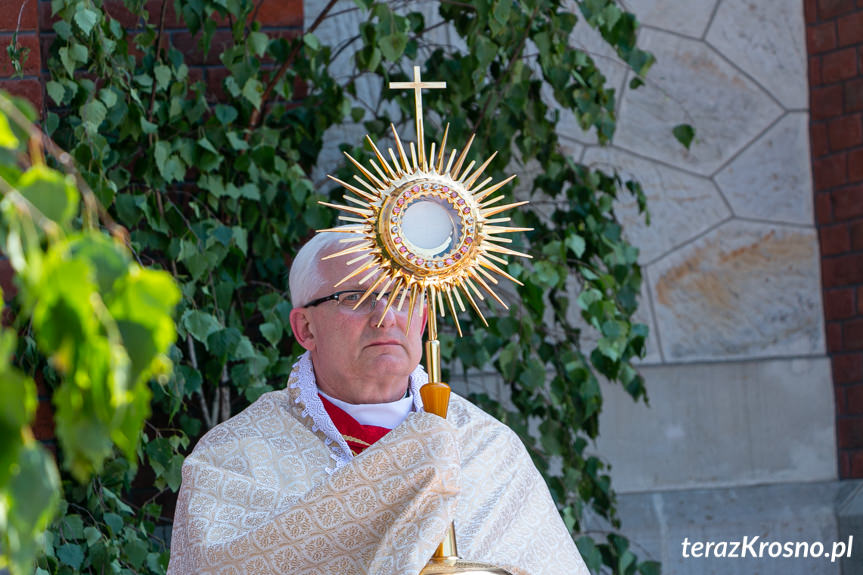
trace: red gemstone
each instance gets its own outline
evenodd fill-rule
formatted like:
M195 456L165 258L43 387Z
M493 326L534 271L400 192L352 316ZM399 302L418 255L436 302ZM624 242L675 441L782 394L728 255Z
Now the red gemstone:
M452 191L450 194L450 195L452 198L456 198L458 195L459 194L455 191Z
M456 253L455 255L454 253L454 259L456 260L460 260L462 257L460 253Z
M416 264L421 265L425 262L424 261L422 258L417 258L416 260Z
M460 251L463 253L467 253L468 252L468 248L467 246L463 246Z
M401 211L399 207L395 207L394 209L393 207L393 213L397 214Z
M399 198L397 201L397 203L399 206L403 205L405 200L403 198Z
M399 244L403 241L402 240L400 237L396 237L393 239L394 243Z
M459 199L457 202L458 205L463 205L465 204L465 200L463 199Z
M471 210L470 209L469 207L465 207L463 210L463 213L468 214L469 214Z
M454 262L452 258L448 258L445 260L445 264L448 265L452 265Z
M412 253L408 253L406 256L407 259L410 260L414 258L416 256ZM404 248L404 246L401 247Z
M448 192L449 190L450 189L446 186L445 185L442 189L443 192Z
M472 237L468 237L466 238L465 239L465 243L469 244L473 242L473 238Z
M399 250L401 253L405 253L407 250L408 249L404 246L401 246L400 245Z
M420 187L417 185L412 188L413 192L419 193L418 192L420 191Z

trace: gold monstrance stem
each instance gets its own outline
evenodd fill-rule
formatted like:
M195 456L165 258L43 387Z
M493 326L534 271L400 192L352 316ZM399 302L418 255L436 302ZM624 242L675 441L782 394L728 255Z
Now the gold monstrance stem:
M437 337L436 314L436 290L430 286L428 301L430 305L428 317L428 330L429 338L425 345L427 371L430 379L420 390L425 411L439 416L445 419L447 415L450 391L450 386L441 381L441 372L440 343ZM454 528L454 524L450 523L442 542L435 551L431 559L432 563L458 559L458 554Z

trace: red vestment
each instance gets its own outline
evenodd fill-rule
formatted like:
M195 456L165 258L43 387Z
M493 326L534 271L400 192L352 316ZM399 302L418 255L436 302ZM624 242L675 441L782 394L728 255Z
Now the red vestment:
M358 455L392 430L372 425L362 425L346 412L323 396L318 394L328 414L354 455Z

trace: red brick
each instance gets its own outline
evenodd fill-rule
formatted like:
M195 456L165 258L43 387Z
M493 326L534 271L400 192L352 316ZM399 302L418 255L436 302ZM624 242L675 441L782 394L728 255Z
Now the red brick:
M29 50L26 56L21 58L22 73L26 75L39 75L41 63L39 41L37 34L29 34L27 35L18 35L17 40L19 50ZM0 50L0 77L11 77L15 72L13 68L11 59L8 54L6 47L12 43L12 35L0 34L0 46L2 46L2 50Z
M54 23L60 18L53 15L52 5L50 1L40 1L38 5L39 13L39 31L52 31Z
M857 146L863 142L863 125L860 114L855 114L848 116L841 117L830 121L828 127L830 147L833 151L838 151Z
M836 220L845 220L863 216L863 186L855 186L853 187L834 191L832 195L833 201L833 215Z
M845 452L846 459L850 462L849 463L848 475L841 477L850 479L854 478L858 479L863 477L863 450L856 450L852 451Z
M851 47L826 54L822 57L822 81L827 84L849 79L857 76L857 52L856 48Z
M817 54L829 50L836 49L837 43L836 24L832 21L821 24L807 27L807 46L809 54Z
M863 349L863 318L849 320L843 323L843 347L847 350L859 350Z
M41 66L42 70L48 70L48 61L51 56L51 48L56 38L56 33L40 32L39 37L40 46Z
M839 454L839 477L842 479L848 479L853 477L851 473L850 454L846 451L841 451L840 449Z
M224 79L229 76L228 70L221 68L213 68L206 70L206 84L207 88L205 94L206 98L211 101L226 101L228 97L227 91L224 87Z
M848 153L848 179L850 183L855 183L863 181L863 149L857 149Z
M863 417L842 417L837 420L838 442L840 448L849 449L856 449L863 448Z
M834 383L840 383L862 382L857 393L861 394L861 400L863 400L863 354L859 353L851 353L847 354L839 354L832 356L831 360Z
M0 79L0 90L7 90L11 95L27 98L35 107L37 111L41 114L43 104L42 87L40 81L35 79L10 79L8 80Z
M834 255L850 251L850 236L848 226L844 224L837 225L821 227L819 231L819 236L821 248L821 252L823 256Z
M175 2L172 0L150 0L144 5L149 16L147 20L157 26L161 15L161 10L164 3L165 5L165 28L169 29L186 28L186 25L178 15L175 8Z
M43 440L47 440L54 439L55 435L54 426L53 410L49 400L44 400L39 402L37 409L36 416L32 426L33 432L36 439Z
M863 384L852 385L844 386L845 396L845 412L849 415L859 415L863 414Z
M820 225L826 224L832 222L833 218L832 213L832 202L829 193L816 193L815 198L815 213L816 223Z
M188 32L171 32L171 42L173 46L182 52L186 57L186 63L189 65L220 65L219 55L234 43L230 31L226 30L218 30L214 33L209 50L205 56L199 47L200 34L193 35Z
M835 85L824 87L811 89L811 107L813 119L817 120L821 120L841 115L843 112L843 87L840 85Z
M855 0L818 0L818 18L823 20L830 19L855 10Z
M812 156L816 158L826 155L829 151L828 134L827 124L823 122L812 122L810 125L810 134L812 146Z
M855 292L854 288L844 288L842 289L828 290L824 292L824 297L825 317L828 321L846 319L855 315Z
M257 8L257 13L253 16L265 27L292 27L301 28L303 25L303 4L302 0L262 0Z
M863 250L863 221L852 222L849 227L850 245L850 249L853 251L859 251Z
M15 31L36 30L38 26L38 4L37 0L5 0L0 11L0 31Z
M838 322L828 322L825 329L826 333L826 341L827 351L830 353L834 353L842 351L842 325Z
M816 0L804 0L804 9L805 19L807 23L814 23L817 18L817 9Z
M822 83L821 76L821 58L818 56L813 56L808 59L808 74L810 87L818 86Z
M112 18L117 21L125 28L137 28L139 24L139 19L130 11L126 8L122 0L105 0L104 5L105 12Z
M841 287L863 283L863 253L853 253L834 257L826 258L822 259L822 283L825 288L837 287Z
M845 184L847 180L847 155L842 153L822 158L813 159L813 177L816 190L821 191Z
M859 12L850 14L838 19L838 40L840 46L846 46L863 42L863 12Z

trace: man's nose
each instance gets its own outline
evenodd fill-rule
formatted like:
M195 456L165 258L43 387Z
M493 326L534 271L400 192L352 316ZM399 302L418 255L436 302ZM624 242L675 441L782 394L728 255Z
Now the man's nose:
M375 308L370 315L374 326L386 327L390 327L396 324L397 319L395 314L397 313L395 308L398 302L393 302L393 305L388 308L382 318L381 314L387 306L387 300L385 296L376 303Z

